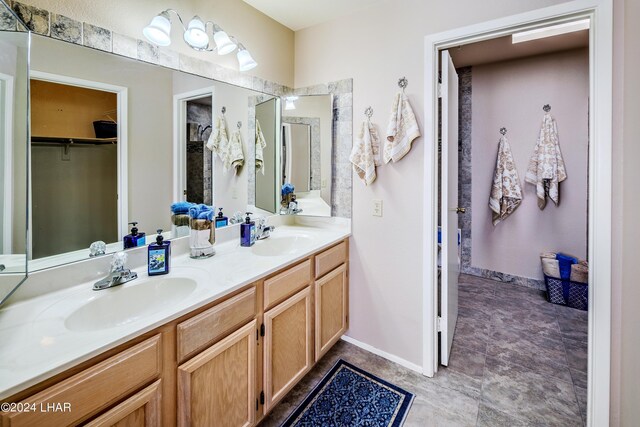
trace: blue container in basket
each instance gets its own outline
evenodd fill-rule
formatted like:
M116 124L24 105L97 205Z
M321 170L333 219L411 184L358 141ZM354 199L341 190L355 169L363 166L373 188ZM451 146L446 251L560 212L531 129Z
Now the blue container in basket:
M565 305L574 308L586 311L588 310L588 284L576 282L566 279L560 279L544 275L547 292L548 301L555 304Z

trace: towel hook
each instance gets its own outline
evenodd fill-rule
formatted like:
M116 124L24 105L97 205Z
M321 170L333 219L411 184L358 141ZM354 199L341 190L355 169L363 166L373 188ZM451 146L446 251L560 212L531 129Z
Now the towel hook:
M242 123L243 122L239 121L237 123L237 127L239 130L242 126Z
M371 118L373 114L373 110L371 106L369 106L365 109L364 113L366 117L370 119Z
M407 81L406 77L403 77L398 80L398 85L402 90L404 94L405 88L406 88L408 84L408 79Z
M225 114L226 112L226 108L224 105L221 110L222 114Z
M551 110L551 106L548 104L546 104L543 106L543 110L548 113Z
M507 128L505 127L501 127L499 131L501 135L505 136L504 135L507 133Z

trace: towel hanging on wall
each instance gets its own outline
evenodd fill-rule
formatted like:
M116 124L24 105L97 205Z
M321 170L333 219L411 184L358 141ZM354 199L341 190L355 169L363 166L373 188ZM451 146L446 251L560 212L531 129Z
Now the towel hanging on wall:
M520 206L523 196L519 178L510 146L504 133L500 138L497 157L489 203L492 213L492 222L494 226L505 219L510 215Z
M540 132L533 155L530 160L526 175L525 176L525 181L536 186L536 192L538 200L538 206L542 211L545 207L547 202L547 197L553 201L557 206L560 201L560 197L559 184L567 178L564 161L560 149L556 123L549 111L551 107L545 106L545 111Z
M261 171L263 175L265 174L264 169L264 156L263 151L267 144L259 122L256 118L256 122L255 124L256 128L255 145L255 165L256 173Z
M388 164L391 160L397 162L405 156L410 150L412 141L420 136L418 124L408 99L404 92L399 92L395 97L393 102L391 115L387 130L387 137L384 146L383 161Z
M369 115L366 113L368 117L362 123L359 135L356 139L351 153L349 159L353 166L353 168L365 185L369 185L375 181L376 177L376 166L379 166L379 140L376 127L372 123Z
M225 156L226 160L223 164L225 175L229 168L234 168L234 174L237 175L244 164L244 155L243 148L242 137L240 129L237 129L232 135L228 147L228 154Z
M206 145L208 149L217 154L220 155L220 151L221 147L227 146L229 142L228 135L228 131L226 121L224 115L220 115L216 117L213 130L210 135Z

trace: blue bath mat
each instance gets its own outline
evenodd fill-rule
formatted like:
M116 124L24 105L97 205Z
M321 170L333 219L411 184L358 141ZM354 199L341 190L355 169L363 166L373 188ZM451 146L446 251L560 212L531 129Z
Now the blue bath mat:
M403 423L413 400L414 395L367 372L344 361L339 360L294 412L287 418L282 427L350 427L363 426L386 427L400 427Z

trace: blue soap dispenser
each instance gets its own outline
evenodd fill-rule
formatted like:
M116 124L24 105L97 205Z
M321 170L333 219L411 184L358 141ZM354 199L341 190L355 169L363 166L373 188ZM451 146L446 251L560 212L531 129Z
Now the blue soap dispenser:
M146 243L146 234L143 232L139 232L136 226L138 222L129 222L132 226L130 234L126 235L123 239L123 243L124 249L128 249L140 246L144 246Z
M215 228L218 228L223 227L228 225L228 218L222 214L224 213L222 212L223 208L219 208L219 212L215 218Z
M253 213L249 212L246 212L245 222L241 224L240 234L241 240L241 246L246 247L250 247L255 243L256 235L256 231L255 222L251 220L250 215Z
M170 267L170 260L171 252L170 241L165 242L162 233L162 229L158 229L157 232L156 242L148 246L148 275L151 276L168 274Z

